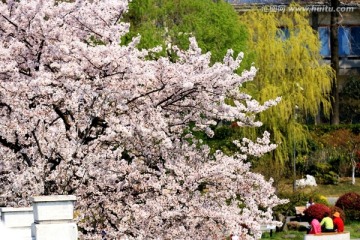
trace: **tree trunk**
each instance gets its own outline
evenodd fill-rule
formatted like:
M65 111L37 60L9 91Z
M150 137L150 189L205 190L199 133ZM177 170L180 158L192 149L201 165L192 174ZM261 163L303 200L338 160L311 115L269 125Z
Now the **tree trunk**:
M355 177L356 165L357 165L355 160L353 158L351 159L352 171L352 185L355 185L356 179L355 181Z
M311 13L311 25L313 29L317 32L318 32L319 24L319 17L318 12L315 11ZM322 104L320 104L319 108L318 113L314 119L315 125L321 124L322 122L321 116L322 114L323 109L322 108Z
M330 25L330 39L331 61L331 66L334 70L335 74L333 81L331 95L331 99L332 111L330 120L332 125L338 125L339 123L339 90L338 86L339 66L339 57L338 50L339 52L338 39L338 24L339 12L334 9L338 8L340 4L339 0L331 0L331 8L335 10L331 12Z

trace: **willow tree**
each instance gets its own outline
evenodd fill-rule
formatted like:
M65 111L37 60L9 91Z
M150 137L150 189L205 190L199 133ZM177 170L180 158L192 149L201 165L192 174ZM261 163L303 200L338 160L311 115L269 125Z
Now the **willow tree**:
M246 34L245 27L240 21L237 13L231 5L223 1L203 0L134 0L129 3L129 10L124 19L130 23L130 31L123 39L122 43L129 43L134 36L141 35L141 40L138 47L146 49L169 44L176 45L182 49L187 49L189 45L189 36L195 36L197 41L203 52L211 52L211 62L222 61L228 49L233 49L236 55L245 49ZM168 52L162 52L162 54L173 54Z
M241 15L241 20L247 25L249 37L248 48L258 72L254 82L246 84L247 91L252 93L261 102L276 96L282 96L282 101L277 107L260 114L260 119L266 129L270 130L274 141L280 145L269 159L274 167L270 169L267 161L265 167L273 177L278 170L278 177L282 175L285 166L289 163L292 168L299 150L307 150L307 137L308 131L304 124L305 119L315 118L321 107L324 114L328 116L331 108L329 94L331 87L333 72L329 65L323 64L320 52L321 44L316 33L309 24L307 13L300 12L266 13L254 10ZM247 134L255 134L256 129L247 129Z

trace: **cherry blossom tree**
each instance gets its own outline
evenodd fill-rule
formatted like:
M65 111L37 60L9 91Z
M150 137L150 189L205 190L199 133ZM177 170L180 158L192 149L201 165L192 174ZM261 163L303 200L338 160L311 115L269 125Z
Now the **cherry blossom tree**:
M218 121L237 121L239 126L250 126L257 127L262 124L255 119L256 114L276 104L280 99L271 100L261 105L250 96L239 91L241 84L252 79L257 71L253 68L238 75L234 73L241 61L242 54L234 59L230 50L222 63L210 64L210 53L202 54L194 38L190 40L190 47L186 52L173 47L179 56L175 63L164 57L154 61L147 57L160 49L140 50L134 48L141 38L136 36L130 44L121 47L119 39L128 31L129 25L120 21L121 17L127 10L127 2L123 0L102 0L66 2L34 0L20 1L8 0L0 5L0 163L1 198L10 206L28 205L29 197L34 195L73 194L78 198L76 214L82 239L98 239L100 230L106 230L109 239L219 239L234 233L242 239L260 239L260 224L280 224L272 219L272 207L285 202L276 196L271 180L266 181L263 176L250 171L250 165L246 162L247 156L260 156L274 149L276 145L269 142L269 132L254 141L244 139L234 142L239 148L239 152L230 158L219 151L211 155L208 146L192 136L190 126L211 136Z

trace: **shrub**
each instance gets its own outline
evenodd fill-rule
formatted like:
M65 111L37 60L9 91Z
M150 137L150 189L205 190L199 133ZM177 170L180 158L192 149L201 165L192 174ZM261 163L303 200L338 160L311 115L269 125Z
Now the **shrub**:
M321 163L316 163L310 166L308 173L309 174L315 176L316 179L318 183L327 184L338 184L339 178L338 174L333 171L332 166L331 164L327 163L323 163L319 162Z
M305 206L309 199L313 198L314 203L318 204L322 204L328 206L330 205L326 197L322 195L316 194L314 191L310 192L306 192L298 191L294 193L292 192L281 192L277 195L282 199L287 199L290 201L286 204L278 205L273 209L275 213L279 213L286 216L294 216L295 214L295 206Z
M339 110L340 110L340 120L341 122L350 123L359 123L360 121L360 106L360 83L359 78L358 76L354 76L352 75L346 80L343 88L342 89L340 96L340 104L341 106Z
M354 192L350 192L340 196L335 205L337 207L341 208L345 213L348 219L353 220L360 220L360 195Z
M324 184L332 184L337 185L339 182L339 178L338 174L333 171L329 171L328 173L324 174L323 173L322 180Z
M328 206L330 205L326 197L322 195L315 195L314 200L315 203L318 203Z
M280 213L286 216L294 216L295 214L295 206L305 206L305 205L309 198L313 196L313 194L309 194L301 192L290 193L288 192L283 192L278 194L278 196L282 199L287 199L290 201L286 204L279 205L274 208L274 212L276 213ZM317 198L315 196L314 199L316 203Z
M306 218L310 220L315 218L319 220L321 220L326 212L329 214L331 214L331 209L327 206L323 204L317 203L307 208L304 212Z

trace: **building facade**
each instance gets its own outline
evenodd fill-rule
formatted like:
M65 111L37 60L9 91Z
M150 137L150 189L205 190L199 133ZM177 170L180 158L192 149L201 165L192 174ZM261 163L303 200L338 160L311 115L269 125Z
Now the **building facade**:
M301 6L297 7L290 6L291 0L224 0L233 5L240 14L251 9L258 9L267 12L303 11L309 12L309 22L313 29L317 30L319 38L321 42L321 48L320 53L326 63L330 64L331 53L330 42L330 29L332 12L336 11L339 13L336 25L338 28L337 34L338 38L339 74L337 80L337 85L339 109L339 117L340 123L360 123L360 0L341 0L337 9L332 9L331 0L293 0Z
M340 75L344 76L353 75L360 75L360 0L345 0L341 1L338 9L333 9L330 4L330 0L306 0L294 1L300 4L301 8L291 8L289 6L292 1L288 0L225 0L229 3L232 4L239 13L255 8L267 12L284 12L285 10L298 11L305 11L309 12L309 21L312 27L318 32L322 47L320 52L326 62L330 62L330 23L331 11L338 11L339 13L338 29L339 55Z

